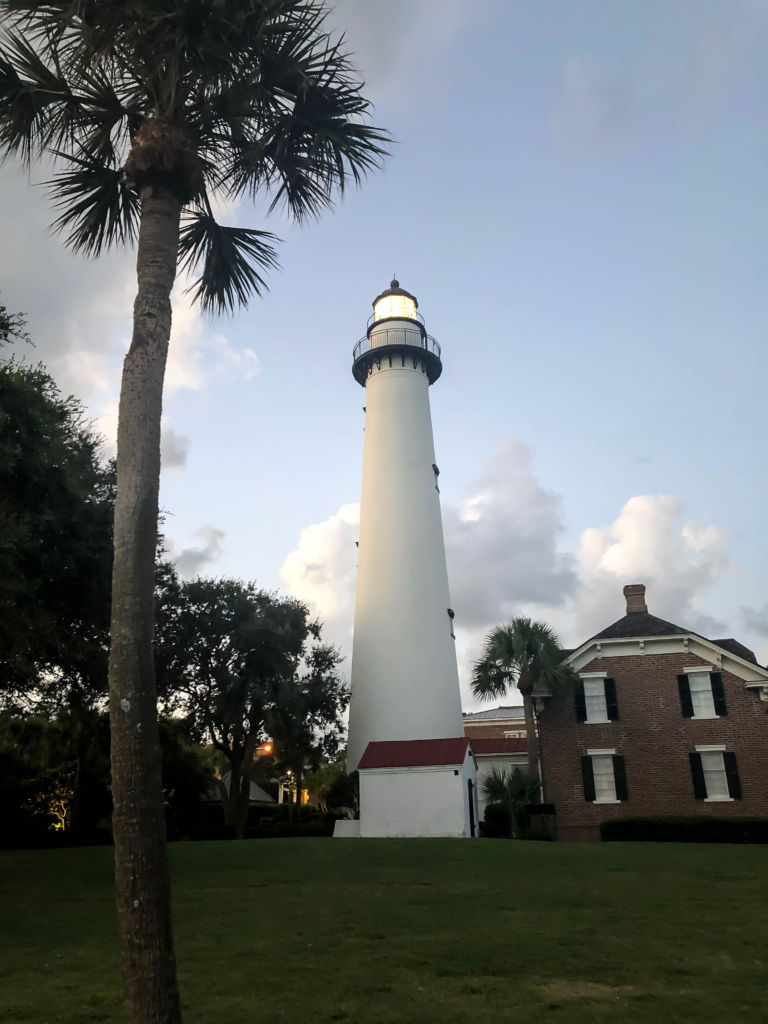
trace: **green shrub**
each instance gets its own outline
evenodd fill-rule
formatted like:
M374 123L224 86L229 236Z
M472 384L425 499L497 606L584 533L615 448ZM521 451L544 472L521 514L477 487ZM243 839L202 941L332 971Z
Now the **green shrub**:
M480 836L488 838L509 838L512 830L512 816L510 810L502 803L488 803L485 808L484 819L480 823Z
M602 822L600 826L601 841L730 843L768 844L768 818L719 818L700 815L691 817L675 816L620 818Z

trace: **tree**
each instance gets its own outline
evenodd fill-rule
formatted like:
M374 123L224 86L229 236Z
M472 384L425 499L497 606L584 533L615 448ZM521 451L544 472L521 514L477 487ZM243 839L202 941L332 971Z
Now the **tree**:
M316 724L332 733L327 717L336 715L340 689L335 674L337 655L318 643L319 626L311 621L305 605L258 589L255 584L226 579L198 579L185 583L167 577L159 595L157 641L158 680L165 709L183 719L189 732L200 742L209 743L225 758L230 772L229 789L220 783L225 819L238 839L243 836L247 819L253 765L257 748L267 737L267 723L280 731L289 757L299 761L308 746L307 732Z
M482 656L473 668L472 687L475 696L484 699L504 697L511 686L517 686L523 700L528 749L527 776L529 780L539 780L539 758L535 708L532 697L535 690L553 693L561 693L573 687L578 679L576 674L564 661L564 654L556 633L547 624L519 616L506 625L497 626L486 635Z
M9 312L6 306L0 303L0 345L9 343L14 338L21 340L29 340L26 331L26 322L23 314L13 314Z
M100 442L77 399L62 396L54 380L42 365L31 366L12 358L0 361L0 707L45 703L47 711L90 709L96 699L106 694L114 482L114 469L100 460Z
M124 363L119 408L110 665L116 888L128 1016L130 1021L180 1021L171 925L170 888L161 799L160 761L153 659L153 569L157 524L162 393L171 322L170 294L179 261L188 269L202 268L193 295L208 311L234 309L265 288L263 272L277 264L272 236L259 230L221 226L213 216L213 198L235 201L264 192L298 219L321 213L350 179L356 182L383 157L386 134L362 121L368 111L346 54L324 29L326 12L320 0L111 0L0 0L6 35L0 50L0 148L28 162L44 155L67 163L48 183L61 212L55 224L72 248L95 256L111 245L137 243L137 292L132 341Z
M94 841L110 812L108 747L109 741L107 715L92 711L86 717L65 712L53 718L43 714L20 715L7 711L0 714L0 812L3 822L4 842L19 847L51 842L53 830L63 841Z
M305 771L319 768L324 758L336 755L344 736L343 713L349 704L349 692L336 671L342 659L334 646L318 644L305 654L304 669L277 679L272 689L270 704L267 710L265 724L268 734L276 743L279 763L292 771L295 782L294 807L294 821L300 821L303 778Z

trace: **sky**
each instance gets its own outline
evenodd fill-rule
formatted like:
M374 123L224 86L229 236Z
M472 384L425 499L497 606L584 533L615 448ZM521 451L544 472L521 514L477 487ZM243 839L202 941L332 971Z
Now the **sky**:
M467 685L486 630L515 615L530 614L555 626L566 646L574 646L624 614L623 584L645 582L650 612L713 638L735 636L768 662L767 430L763 427L768 359L768 124L768 6L761 0L394 0L336 0L330 23L344 33L374 106L373 122L395 139L386 164L318 221L299 227L260 205L228 210L230 221L275 231L283 240L268 294L234 318L202 319L177 283L165 402L161 499L168 547L183 575L237 576L306 600L350 661L365 394L351 376L351 348L364 333L372 301L394 276L417 297L428 328L442 346L444 371L430 393L464 707L475 707ZM0 302L27 315L35 350L65 390L80 397L113 451L121 360L129 342L135 254L121 251L93 263L72 255L50 231L42 168L27 174L8 164L0 168Z

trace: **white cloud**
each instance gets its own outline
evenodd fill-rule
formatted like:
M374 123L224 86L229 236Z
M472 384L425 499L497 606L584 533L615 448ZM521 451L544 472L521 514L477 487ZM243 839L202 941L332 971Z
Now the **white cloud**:
M353 615L359 509L359 504L346 504L322 523L312 525L301 531L297 548L288 555L280 568L280 580L290 593L307 603L311 609L323 622L325 638L339 646L347 656L350 651Z
M222 542L225 536L225 532L218 528L207 524L196 531L194 535L201 539L202 543L198 545L185 548L178 553L172 540L167 540L167 554L175 564L180 575L188 579L193 578L201 574L202 570L216 560L222 550Z
M457 653L465 707L474 705L467 684L485 632L500 622L524 613L551 623L567 646L577 644L625 614L622 586L634 582L646 583L650 613L708 635L723 636L726 626L702 613L702 603L708 589L723 576L728 564L725 535L716 527L685 520L683 500L663 494L631 497L610 525L584 530L576 557L557 550L563 527L560 497L542 487L531 471L529 451L520 443L508 440L488 463L459 508L445 507L443 513L452 603L457 613ZM306 528L281 568L281 582L292 594L306 601L326 624L328 636L349 656L351 648L359 506L347 505L325 521Z
M637 582L646 584L649 611L658 616L709 635L726 629L724 624L703 614L700 607L701 597L724 573L728 565L725 534L713 524L705 526L684 520L684 503L680 498L668 495L646 495L630 498L614 521L606 527L588 529L583 532L578 555L581 582L574 609L574 626L570 641L579 642L625 614L622 593L623 584Z
M488 6L487 0L390 0L386 3L372 3L368 0L337 0L333 7L329 23L335 31L344 33L348 49L354 53L354 62L366 80L365 94L379 100L384 94L409 95L415 79L425 75L427 66L434 68L446 49L458 38L471 20L479 20Z
M747 606L743 606L739 609L743 624L745 629L754 634L761 637L768 637L768 603L764 603L762 608L758 609Z
M561 498L543 488L533 474L529 450L518 441L508 440L488 462L459 508L445 506L443 515L452 599L459 628L483 626L510 616L523 604L562 605L575 588L576 580L573 559L557 551L558 541L563 529Z
M764 46L768 25L765 5L746 0L733 0L732 4L703 6L695 1L657 6L652 17L643 19L643 29L628 40L606 24L597 36L598 44L593 53L583 49L570 52L562 63L560 93L552 109L550 122L553 135L559 142L600 148L630 143L660 125L680 131L706 123L721 101L729 75L739 68L746 48ZM606 48L603 44L605 31L614 35L616 45Z
M507 441L487 465L458 510L446 505L443 514L452 603L456 611L457 647L464 676L474 655L469 652L483 630L515 612L527 602L561 605L577 584L571 558L557 552L557 540L562 529L559 497L543 489L532 475L528 450L516 441ZM281 582L293 594L306 602L326 624L326 634L349 655L351 644L359 505L344 505L335 515L302 531L297 548L287 556L280 571Z
M168 422L168 418L163 416L161 426L161 470L182 468L186 466L190 442L188 437L174 430Z

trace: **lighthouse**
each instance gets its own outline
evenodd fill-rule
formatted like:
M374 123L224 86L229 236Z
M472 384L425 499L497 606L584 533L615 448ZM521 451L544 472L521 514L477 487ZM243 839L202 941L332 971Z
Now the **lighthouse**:
M441 348L427 331L415 297L393 280L389 288L376 297L366 334L354 347L352 373L365 392L365 428L351 683L348 770L356 770L369 743L404 742L397 757L438 757L407 741L429 741L464 738L453 626L440 507L439 471L435 456L428 389L442 375Z

